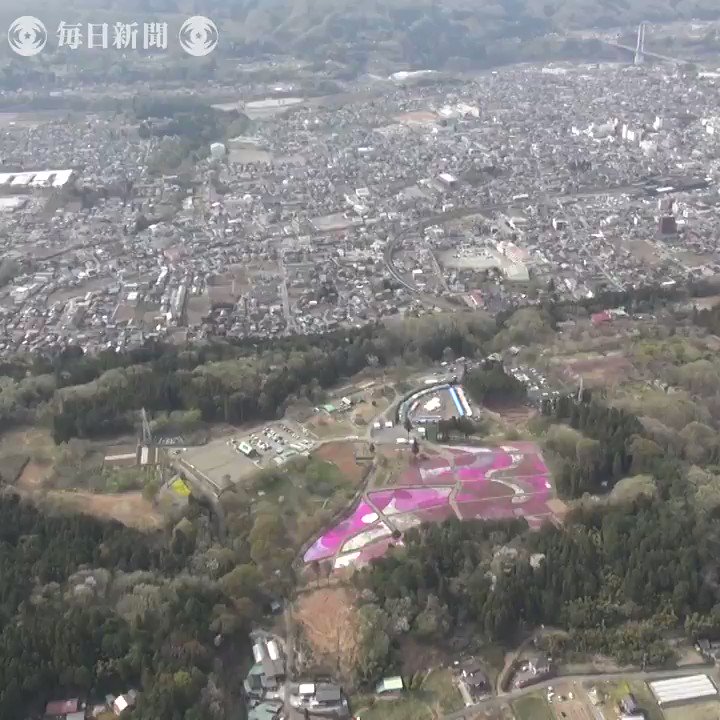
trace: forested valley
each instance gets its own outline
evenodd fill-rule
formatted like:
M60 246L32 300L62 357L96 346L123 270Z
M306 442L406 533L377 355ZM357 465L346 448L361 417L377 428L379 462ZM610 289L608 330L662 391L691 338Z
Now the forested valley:
M666 664L674 655L665 639L668 633L685 630L690 637L720 637L720 608L714 583L708 580L717 573L716 543L720 538L718 518L701 517L687 500L677 497L671 505L647 500L628 506L586 509L573 512L562 529L547 524L540 532L529 532L524 520L462 523L454 519L441 525L426 525L405 534L404 545L354 578L363 602L361 613L367 647L360 673L364 678L399 670L397 648L406 636L424 642L445 642L456 633L512 646L522 640L528 631L543 624L560 631L546 634L546 647L555 658L600 653L616 658L621 664Z
M552 526L530 533L524 521L449 523L410 530L403 545L356 576L361 638L356 682L368 683L398 666L397 647L407 638L435 644L469 628L478 638L510 645L540 623L563 630L547 639L554 653L603 652L629 662L665 663L673 655L664 638L668 631L720 638L716 553L720 498L713 498L717 449L702 448L693 434L679 440L629 407L618 407L587 391L545 402L534 429L557 464L556 482L561 497L580 500L562 529ZM18 718L60 693L86 696L137 688L142 692L132 720L223 720L234 715L241 701L240 677L249 657L248 630L266 614L270 600L291 596L294 587L293 562L298 541L319 528L291 525L276 506L252 496L271 476L258 477L259 486L226 492L220 500L226 519L226 533L219 537L207 510L192 498L183 518L159 532L143 533L83 516L68 516L27 504L6 491L0 498L0 717ZM45 423L59 444L75 437L94 438L135 431L138 408L145 407L152 419L173 411L192 412L205 422L243 423L279 417L292 402L321 403L325 390L362 370L424 365L453 357L484 357L514 345L537 346L553 341L558 323L580 311L544 304L493 320L479 313L407 320L395 326L373 326L322 337L210 344L184 348L155 344L123 353L107 352L92 357L73 347L53 357L19 357L0 364L0 428ZM468 374L468 390L479 402L524 399L524 388L497 364L487 363ZM643 472L652 478L653 492L622 503L613 502L614 487ZM663 303L665 298L612 298L612 302ZM710 328L717 320L706 313L693 320ZM599 501L585 502L586 493L602 496ZM682 380L683 364L670 370Z
M233 707L228 698L239 698L236 674L231 672L248 654L247 635L250 622L262 607L262 588L256 577L244 588L222 579L241 559L230 550L224 553L196 532L202 512L196 507L188 512L197 522L186 521L172 535L143 533L85 516L60 516L41 511L7 493L0 498L0 646L0 716L8 720L27 717L26 712L42 710L46 701L61 696L102 697L105 692L120 694L133 687L143 690L131 717L140 720L225 718Z
M137 421L137 410L144 406L150 414L163 411L198 410L205 422L241 423L281 417L289 402L303 397L318 403L324 390L367 367L384 367L402 360L412 362L440 360L444 351L473 357L495 334L496 324L483 315L446 322L408 322L397 332L379 326L315 338L298 337L272 342L218 343L183 349L155 343L126 353L105 352L93 357L85 356L79 348L69 349L53 358L22 358L0 365L0 429L25 423L50 422L57 443L73 438L99 437L134 431Z
M20 356L0 362L0 430L23 424L49 423L56 442L67 442L71 437L91 438L131 432L137 427L137 410L144 406L150 414L177 411L199 411L203 421L239 423L280 418L289 404L300 398L319 403L326 389L364 369L436 362L446 356L474 357L518 344L537 343L552 337L556 321L607 306L625 305L637 309L651 309L676 297L715 293L716 288L706 283L685 289L641 288L631 292L609 292L577 305L556 304L552 298L537 307L524 308L492 318L482 313L462 313L429 318L410 318L387 326L378 324L317 337L299 336L271 340L217 341L185 348L154 342L123 352L108 350L91 357L75 346L53 356ZM518 390L501 384L496 390Z

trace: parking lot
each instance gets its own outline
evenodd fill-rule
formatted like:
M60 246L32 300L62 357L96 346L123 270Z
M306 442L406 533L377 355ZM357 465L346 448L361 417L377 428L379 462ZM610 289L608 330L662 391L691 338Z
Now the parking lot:
M267 424L245 433L213 440L205 445L188 448L183 451L177 451L177 455L195 471L208 479L215 490L220 492L250 476L261 469L277 467L294 457L308 454L315 444L316 438L303 427L291 421L282 421Z
M261 467L280 466L295 456L308 454L315 444L316 438L305 428L299 424L292 421L282 421L277 423L273 423L257 429L247 435L231 438L228 442L237 452L253 460Z

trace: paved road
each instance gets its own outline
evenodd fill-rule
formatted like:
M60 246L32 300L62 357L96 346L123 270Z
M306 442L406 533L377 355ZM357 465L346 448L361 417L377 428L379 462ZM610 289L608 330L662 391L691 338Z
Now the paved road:
M170 455L171 465L177 473L184 477L194 491L206 499L213 507L217 523L218 533L221 539L225 539L226 527L224 512L219 500L219 496L223 490L215 483L203 474L198 472L194 467L183 458L175 455Z
M443 720L462 720L472 717L474 712L485 710L499 703L511 701L565 681L580 683L610 681L628 679L647 681L691 675L702 673L714 673L714 666L703 665L678 669L645 671L572 675L566 675L558 676L523 689L513 690L498 696L491 697L457 712L445 716Z
M295 319L291 312L288 288L287 283L287 272L284 260L284 256L282 252L278 252L278 262L281 276L279 286L281 294L284 315L287 325L287 329L289 333L293 333L297 331L295 323Z

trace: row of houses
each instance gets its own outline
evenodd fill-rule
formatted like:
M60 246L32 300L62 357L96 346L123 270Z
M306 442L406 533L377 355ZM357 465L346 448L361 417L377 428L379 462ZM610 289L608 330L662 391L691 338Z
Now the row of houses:
M51 701L46 704L44 716L45 720L85 720L107 714L110 710L118 717L126 710L131 708L135 705L137 697L136 691L131 690L126 693L118 696L110 695L105 696L104 702L94 703L87 703L77 698Z

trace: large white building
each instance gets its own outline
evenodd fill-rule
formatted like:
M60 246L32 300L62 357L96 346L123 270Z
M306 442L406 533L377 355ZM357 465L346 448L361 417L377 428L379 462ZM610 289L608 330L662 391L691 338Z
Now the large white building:
M648 684L656 700L661 707L674 703L683 703L698 699L717 697L718 693L717 688L708 675L701 674L655 681Z
M75 179L75 172L72 170L64 170L31 171L17 172L8 172L0 173L0 190L8 189L13 190L21 190L29 187L36 188L48 188L59 189L65 187Z

